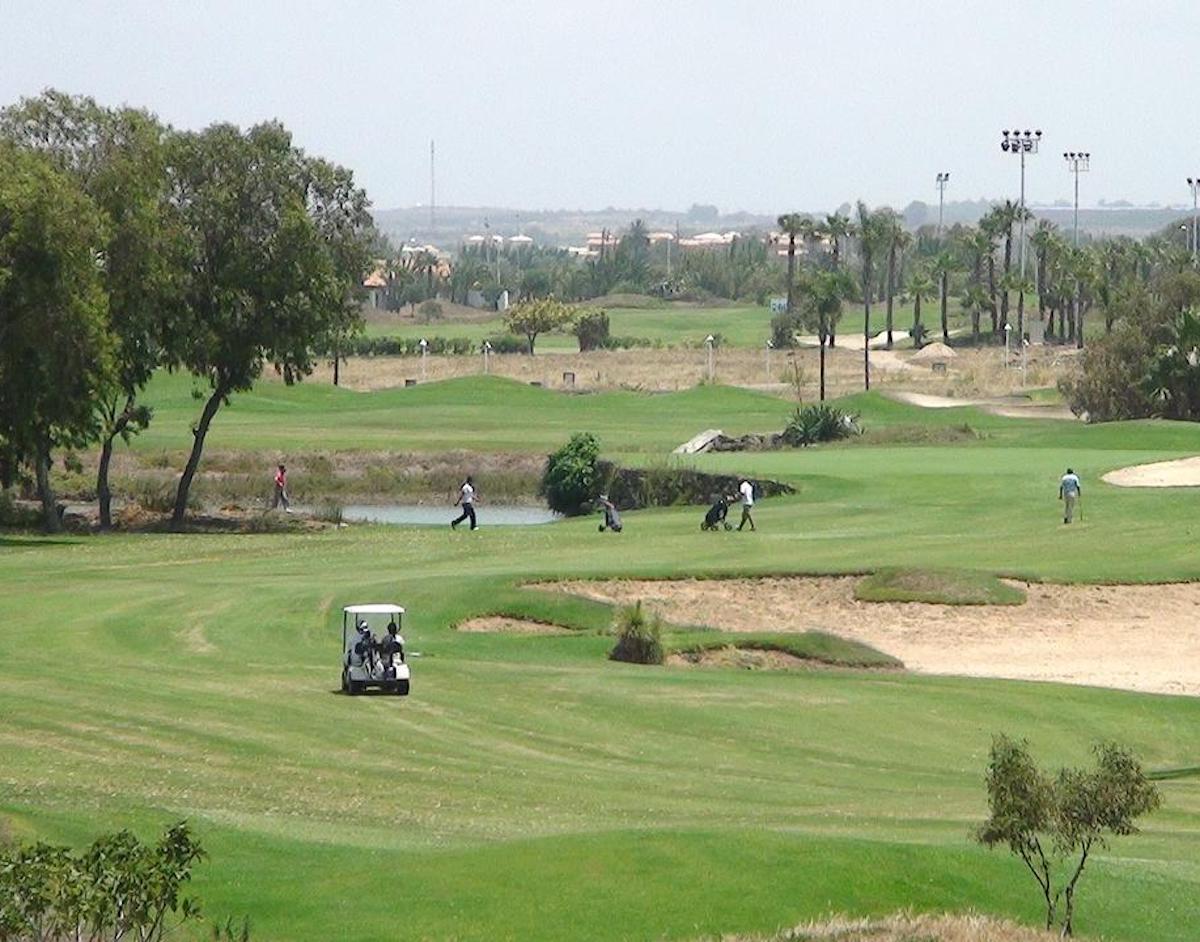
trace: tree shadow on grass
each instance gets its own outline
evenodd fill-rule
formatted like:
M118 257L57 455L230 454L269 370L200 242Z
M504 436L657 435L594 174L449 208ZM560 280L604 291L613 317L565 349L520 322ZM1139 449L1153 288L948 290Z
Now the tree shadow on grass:
M47 546L62 546L75 544L75 540L32 535L0 535L0 548L29 548Z

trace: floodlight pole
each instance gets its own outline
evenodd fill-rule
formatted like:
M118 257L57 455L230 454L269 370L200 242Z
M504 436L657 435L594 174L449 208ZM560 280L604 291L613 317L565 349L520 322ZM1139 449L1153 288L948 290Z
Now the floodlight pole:
M713 349L715 341L714 335L710 334L705 338L705 342L707 349L707 367L708 381L711 385L714 379L714 370Z
M1200 255L1200 235L1197 224L1198 218L1198 194L1200 194L1200 177L1194 178L1188 177L1187 182L1191 191L1193 199L1193 214L1191 238L1191 247L1194 265L1197 263L1198 255Z
M1090 153L1076 152L1068 152L1063 154L1069 171L1074 174L1074 204L1073 227L1073 244L1077 249L1079 242L1079 173L1090 170Z
M944 192L949 180L950 176L949 172L945 172L936 174L936 184L939 194L939 210L936 238L940 242L943 227L944 207Z
M1025 162L1026 154L1037 153L1042 134L1041 130L1032 131L1002 130L1001 150L1019 156L1020 160L1020 276L1024 282L1026 270L1025 219L1026 214L1025 195Z

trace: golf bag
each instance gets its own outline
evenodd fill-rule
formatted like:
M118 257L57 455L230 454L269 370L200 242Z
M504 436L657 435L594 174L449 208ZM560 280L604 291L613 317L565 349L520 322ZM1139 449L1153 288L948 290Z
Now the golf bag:
M728 501L723 495L709 508L701 525L701 531L716 530L719 526L723 526L725 530L730 530L731 526L726 519L728 508Z
M607 529L619 534L622 531L623 527L619 512L614 506L608 505L604 505L604 521L599 527L599 532L603 532Z

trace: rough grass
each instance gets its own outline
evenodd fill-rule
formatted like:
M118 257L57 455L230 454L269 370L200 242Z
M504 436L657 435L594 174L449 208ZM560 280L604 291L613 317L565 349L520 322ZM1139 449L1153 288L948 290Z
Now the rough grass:
M879 669L898 669L903 667L902 662L867 645L824 632L812 631L800 633L736 633L707 631L703 632L669 632L664 638L664 646L668 652L683 655L734 647L740 649L760 651L777 651L802 660L833 667Z
M860 581L855 590L855 598L868 602L913 602L954 605L1018 605L1024 603L1026 596L1022 589L1004 582L989 574L957 569L924 569L889 567L877 571Z
M922 915L902 914L881 919L837 917L828 920L806 923L773 935L751 936L736 935L723 937L722 942L1049 942L1058 938L1058 934L1019 925L1009 921L981 915Z

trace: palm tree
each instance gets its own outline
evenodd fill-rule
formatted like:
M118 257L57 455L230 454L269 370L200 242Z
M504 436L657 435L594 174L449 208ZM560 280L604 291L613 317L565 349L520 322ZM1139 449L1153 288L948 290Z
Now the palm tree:
M886 317L886 345L889 350L893 345L893 318L894 298L897 286L897 264L899 255L912 244L913 237L901 227L898 217L893 217L888 228L888 257L886 295L887 304Z
M981 283L970 283L964 294L963 303L970 312L973 342L978 343L980 335L980 323L982 310L987 306L989 299L987 292Z
M839 213L834 213L826 216L825 221L820 224L817 231L823 237L829 240L831 248L831 258L832 266L835 271L841 269L841 248L843 241L851 237L855 231L855 227L849 217ZM836 343L836 331L835 326L831 325L829 337L829 346L834 347Z
M1004 236L1004 251L1001 284L1007 284L1011 273L1012 263L1013 233L1014 226L1021 220L1021 206L1007 199L1004 203L994 207L980 222L981 228L986 228L997 237ZM994 332L1003 330L1008 323L1009 295L1005 287L1000 299L999 322L993 326ZM1032 215L1026 211L1026 219Z
M919 348L925 332L921 319L922 300L934 291L934 285L925 267L921 266L915 269L910 279L908 288L913 298L914 308L914 317L913 324L910 334L913 338L915 345Z
M809 218L797 213L789 213L778 216L777 223L780 228L788 237L787 272L787 312L790 316L794 311L794 292L795 256L796 240L798 236L804 239L809 237L813 229L813 223Z
M932 261L932 271L939 284L941 327L943 343L949 343L948 319L948 308L949 280L951 273L958 269L958 263L954 253L947 251L941 251Z
M984 288L984 271L985 260L990 262L993 258L994 245L990 233L981 227L976 229L964 230L959 239L963 251L970 260L971 275L969 282L970 287L979 289L973 298L973 342L978 343L980 334L979 327L979 317L984 307L988 306L989 298L992 303L990 310L995 321L994 291L990 296ZM994 268L989 267L989 284L994 283Z
M841 313L843 299L851 293L853 286L849 276L841 270L823 271L817 270L805 279L803 286L805 296L804 321L806 325L816 330L819 343L819 399L824 402L826 379L826 341L832 334L833 327Z
M1038 293L1038 313L1040 321L1045 321L1045 298L1047 291L1047 282L1050 253L1057 248L1058 239L1056 226L1044 219L1038 221L1034 233L1030 238L1030 242L1034 248L1036 260L1036 289Z
M891 210L882 209L872 212L861 199L857 204L857 227L859 239L859 253L864 311L864 390L870 390L870 309L875 260L888 243Z

